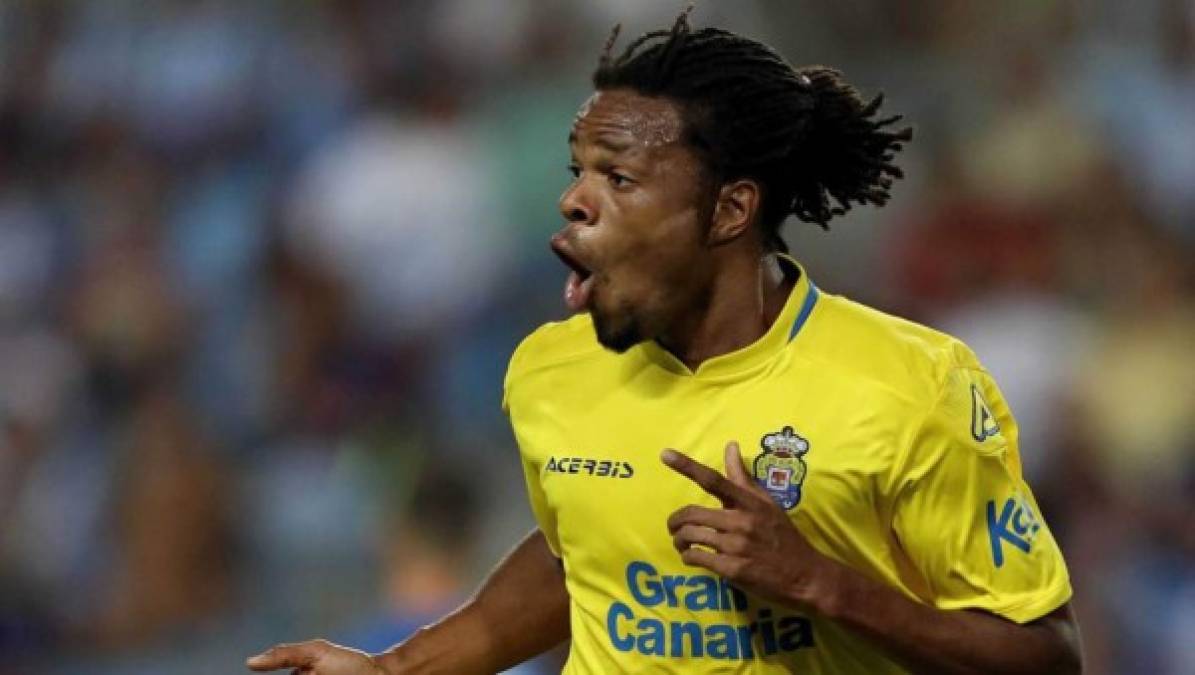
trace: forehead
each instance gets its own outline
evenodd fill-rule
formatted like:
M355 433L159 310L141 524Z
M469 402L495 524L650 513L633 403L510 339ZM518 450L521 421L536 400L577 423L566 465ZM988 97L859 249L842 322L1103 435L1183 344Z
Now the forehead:
M673 144L682 139L683 123L679 108L675 103L663 98L645 96L629 90L617 89L595 92L581 107L574 119L569 138L569 143L593 143L612 146L616 149L639 147L655 147Z

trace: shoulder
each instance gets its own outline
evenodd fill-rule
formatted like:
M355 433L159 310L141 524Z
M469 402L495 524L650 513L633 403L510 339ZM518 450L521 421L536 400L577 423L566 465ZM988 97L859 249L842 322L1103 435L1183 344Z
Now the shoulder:
M511 356L503 386L507 396L518 383L538 372L567 366L599 356L604 350L596 340L591 317L584 313L575 315L565 320L543 324L522 340Z
M935 401L952 373L961 369L981 370L982 366L970 348L959 339L924 325L892 315L841 296L827 295L821 307L821 320L810 325L807 348L801 352L822 367L859 381L860 385L878 387L901 399L920 407Z
M865 402L869 409L881 411L890 422L891 441L887 477L882 483L885 494L897 494L938 466L964 472L982 457L996 458L1020 467L1016 448L1017 426L996 384L970 348L963 341L935 329L835 296L831 295L810 352L821 368L836 371L849 383L853 400Z

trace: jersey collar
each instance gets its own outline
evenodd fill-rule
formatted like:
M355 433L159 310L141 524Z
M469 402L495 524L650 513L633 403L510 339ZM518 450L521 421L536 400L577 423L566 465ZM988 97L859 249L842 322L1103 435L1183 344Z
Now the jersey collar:
M642 343L640 347L644 355L655 364L675 374L703 378L717 378L743 372L767 362L796 338L811 316L820 295L803 268L796 260L785 254L777 254L780 264L797 273L797 279L780 313L768 331L756 341L740 349L706 360L694 371L653 340Z

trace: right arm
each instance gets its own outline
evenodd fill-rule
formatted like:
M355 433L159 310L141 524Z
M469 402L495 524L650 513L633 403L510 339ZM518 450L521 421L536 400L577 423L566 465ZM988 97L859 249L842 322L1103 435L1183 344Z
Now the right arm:
M495 569L470 601L435 624L420 629L413 637L374 657L320 640L290 645L279 645L249 660L249 668L260 671L293 668L310 675L430 675L438 673L495 673L522 662L557 645L569 636L569 600L560 561L552 554L542 533L537 529L527 536Z
M496 673L529 659L557 645L569 636L569 602L560 561L551 552L542 533L537 529L525 538L491 574L474 598L461 608L434 625L421 629L410 639L376 657L383 669L394 674L471 673Z

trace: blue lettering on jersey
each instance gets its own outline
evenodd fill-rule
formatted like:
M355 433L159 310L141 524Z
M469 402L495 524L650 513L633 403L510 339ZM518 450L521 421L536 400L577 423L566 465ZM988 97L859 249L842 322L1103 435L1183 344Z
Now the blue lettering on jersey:
M998 569L1004 565L1003 543L1006 542L1025 553L1029 552L1034 538L1041 528L1040 522L1027 502L1018 495L1013 495L1005 501L998 517L996 513L996 501L990 500L986 504L989 539L994 563Z
M661 574L655 566L645 561L632 561L627 565L625 576L627 588L634 603L645 609L665 606L673 608L683 607L692 612L729 612L743 616L744 623L706 623L693 620L667 622L657 617L637 615L632 605L622 601L613 601L607 613L607 630L612 647L621 652L637 652L642 655L669 658L706 658L722 660L748 660L815 646L812 622L805 616L789 615L774 618L770 608L763 607L748 615L751 608L746 594L722 578L706 574Z

